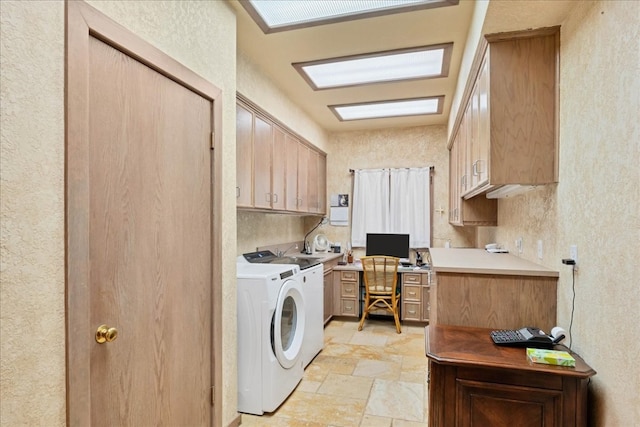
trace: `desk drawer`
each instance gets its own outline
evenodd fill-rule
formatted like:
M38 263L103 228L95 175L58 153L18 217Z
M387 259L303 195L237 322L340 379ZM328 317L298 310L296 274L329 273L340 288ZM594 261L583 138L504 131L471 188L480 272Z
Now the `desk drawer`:
M358 271L341 271L341 280L343 281L347 281L358 282L359 276L358 278L359 274Z
M358 284L355 282L341 282L341 297L346 298L352 298L357 299Z
M403 311L402 316L404 320L412 320L421 321L421 302L404 302L403 305Z
M408 301L421 302L421 296L422 286L416 285L405 284L402 292L401 297L404 301Z
M357 316L357 300L353 299L342 299L341 302L341 314L347 316Z
M404 284L421 284L422 277L422 273L403 273L402 278Z

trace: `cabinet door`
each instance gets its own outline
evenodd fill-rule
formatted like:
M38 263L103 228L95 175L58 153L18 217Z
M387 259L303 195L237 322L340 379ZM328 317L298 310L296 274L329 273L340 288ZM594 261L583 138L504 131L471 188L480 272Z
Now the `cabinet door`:
M327 178L326 165L326 156L320 152L318 155L318 208L316 212L323 214L326 214L327 210L326 209L326 182Z
M558 427L562 426L562 390L551 390L532 387L487 383L456 378L456 426L464 427L479 426L507 427L514 426L539 426Z
M483 175L483 167L486 168L486 163L484 166L482 163L479 140L479 90L478 81L476 81L471 95L469 109L470 114L469 119L470 145L471 180L471 188L475 188L479 186L482 181Z
M460 133L459 131L455 138L449 153L449 198L449 223L456 225L458 222L458 217L460 202L460 196L458 190L459 159L458 156L460 141Z
M309 149L308 158L307 190L308 210L310 212L319 212L319 153Z
M309 212L308 187L308 179L309 157L309 148L305 145L299 142L298 147L298 163L297 186L297 211L304 212Z
M271 208L272 195L271 190L271 156L273 143L272 128L271 124L256 115L254 118L254 207L259 208Z
M430 317L430 287L428 286L423 286L422 291L422 321L429 321Z
M285 208L285 183L287 170L286 169L286 144L284 131L274 125L273 130L272 170L272 184L271 188L272 196L271 205L273 209L284 210Z
M331 318L333 313L333 273L332 269L324 272L324 321L325 325Z
M285 190L285 210L290 211L296 211L298 204L298 194L297 190L298 186L298 148L300 144L295 138L287 134L285 137L285 144L286 150L285 159L286 167Z
M253 131L253 113L240 105L236 105L236 156L237 160L236 195L237 206L247 207L251 207L253 198L252 193L253 152L252 145Z
M478 87L477 100L478 104L477 109L478 118L477 119L478 127L477 142L477 156L478 162L477 167L478 181L478 185L482 186L490 181L491 168L489 163L490 159L490 129L489 106L489 74L488 69L489 53L488 51L482 63L478 78L477 89Z

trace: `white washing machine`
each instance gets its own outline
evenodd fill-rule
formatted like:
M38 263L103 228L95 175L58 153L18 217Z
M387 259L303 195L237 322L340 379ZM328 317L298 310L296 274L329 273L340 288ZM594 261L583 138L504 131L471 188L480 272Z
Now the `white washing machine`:
M302 350L303 365L306 368L316 355L323 349L324 341L324 269L322 264L320 264L301 270L300 274L305 302L306 321L305 332Z
M238 411L258 415L276 410L296 387L302 378L304 371L302 353L306 315L302 286L299 280L300 268L296 265L282 265L237 263L237 300L238 372Z

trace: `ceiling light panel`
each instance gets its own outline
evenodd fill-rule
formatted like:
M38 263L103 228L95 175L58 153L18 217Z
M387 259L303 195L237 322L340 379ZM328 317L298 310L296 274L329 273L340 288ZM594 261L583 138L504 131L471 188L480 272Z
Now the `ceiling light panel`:
M441 114L442 110L443 95L438 97L420 98L363 103L328 106L341 121L407 116L435 114Z
M266 33L324 24L368 17L435 7L446 6L458 4L458 0L315 0L307 1L299 0L295 1L289 0L240 0L240 2L262 29Z
M443 45L429 46L363 55L292 64L315 90L375 83L447 76L449 67L452 43Z

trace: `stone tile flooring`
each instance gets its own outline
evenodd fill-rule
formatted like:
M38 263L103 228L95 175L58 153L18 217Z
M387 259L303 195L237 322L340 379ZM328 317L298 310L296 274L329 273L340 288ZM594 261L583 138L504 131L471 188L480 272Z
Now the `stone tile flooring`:
M332 321L325 327L325 347L306 369L302 381L287 400L273 413L260 416L242 414L242 426L324 427L427 427L427 361L424 348L424 326L402 325L402 333L397 335L393 322L381 320L367 320L362 331L357 331L358 321Z

